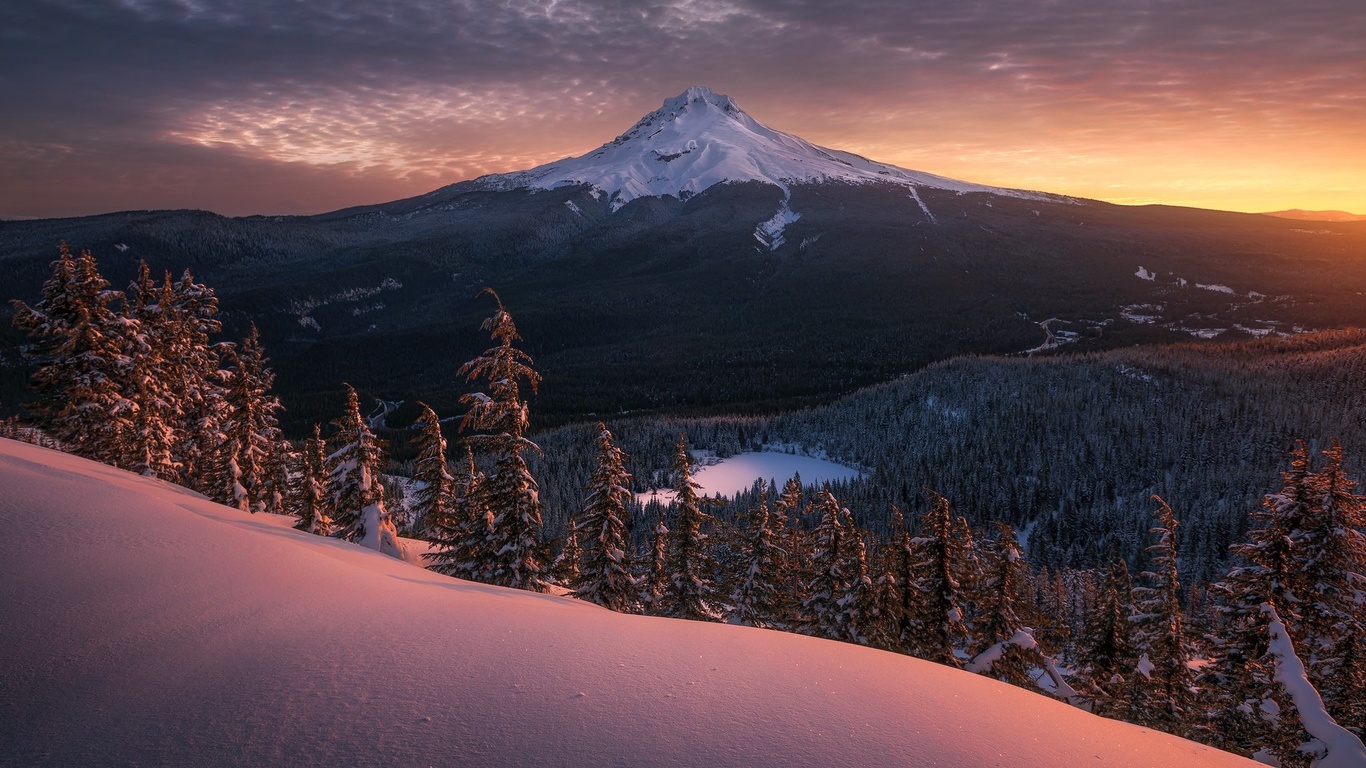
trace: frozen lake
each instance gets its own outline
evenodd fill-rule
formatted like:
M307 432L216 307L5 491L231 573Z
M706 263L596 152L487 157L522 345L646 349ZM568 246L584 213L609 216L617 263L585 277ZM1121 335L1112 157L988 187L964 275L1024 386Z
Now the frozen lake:
M772 452L746 452L721 460L702 458L699 462L712 462L695 470L694 480L702 486L701 495L708 496L720 495L729 497L750 488L757 478L775 482L779 488L795 474L799 474L804 485L856 478L861 474L855 469L822 459L802 455ZM637 493L637 500L643 504L656 500L667 505L674 499L671 491L662 489L657 492Z

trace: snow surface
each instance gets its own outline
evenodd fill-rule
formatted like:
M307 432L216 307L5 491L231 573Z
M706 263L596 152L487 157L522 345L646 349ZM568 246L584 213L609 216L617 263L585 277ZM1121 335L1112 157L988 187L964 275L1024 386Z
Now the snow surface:
M1138 727L1101 719L1056 701L978 676L898 655L813 638L727 625L619 615L572 599L507 590L450 579L347 543L293 531L287 518L239 513L182 489L33 446L0 439L0 522L6 553L0 568L0 761L6 765L497 766L1011 766L1015 768L1253 766L1242 758Z
M620 137L580 157L563 159L525 171L481 177L479 183L494 189L540 188L547 189L584 183L608 195L614 210L638 197L661 196L687 197L724 182L763 182L788 190L788 184L801 182L890 183L914 189L921 186L960 192L982 192L1031 199L1065 202L1071 199L1039 192L1005 189L973 184L875 162L851 153L825 148L760 124L741 109L732 98L697 85L664 102L661 108L647 115Z
M699 495L731 497L752 487L756 480L774 481L779 487L795 474L799 474L804 485L850 480L860 476L858 470L823 459L797 454L774 452L746 452L699 467L692 478L700 487ZM639 503L659 502L666 505L674 502L674 494L670 489L661 489L637 494L636 498Z

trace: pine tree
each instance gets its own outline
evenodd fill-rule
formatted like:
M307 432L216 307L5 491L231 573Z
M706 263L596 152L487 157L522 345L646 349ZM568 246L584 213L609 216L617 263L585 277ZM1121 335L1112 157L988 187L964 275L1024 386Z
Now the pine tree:
M312 436L305 440L303 450L298 456L298 465L293 485L288 496L288 512L299 519L294 528L319 535L330 536L332 532L331 512L328 505L329 497L326 450L319 426L315 424Z
M280 433L275 413L280 410L280 403L269 391L274 378L259 342L259 335L253 323L248 335L236 346L227 349L227 386L224 393L225 418L222 424L222 437L216 449L222 457L214 464L221 472L213 484L215 500L251 513L263 512L280 513L279 507L274 505Z
M455 480L450 470L446 455L447 445L437 414L426 403L420 403L422 410L417 421L419 430L416 442L417 455L414 461L413 479L418 485L413 502L414 516L414 529L431 535L442 527L450 525L451 509Z
M870 571L871 586L863 618L863 631L865 644L878 649L899 652L904 649L901 642L902 606L904 591L903 583L898 576L898 548L894 539L875 549L875 556L870 558ZM901 513L894 507L894 515Z
M972 622L973 652L975 657L996 648L998 654L985 673L1004 682L1028 689L1037 688L1034 678L1035 671L1045 669L1048 663L1033 636L1033 626L1037 617L1027 594L1029 588L1027 566L1022 557L1015 531L1008 524L997 522L997 536L987 544L988 564L982 583L977 588L979 612ZM1014 642L1018 638L1024 638L1025 642Z
M180 482L181 463L177 458L181 436L178 430L181 421L181 397L171 373L172 363L164 356L170 348L170 324L161 304L162 293L151 277L148 265L142 260L137 277L126 292L123 309L124 353L129 359L127 374L120 381L123 397L132 403L133 412L127 432L120 441L121 455L119 465L145 476Z
M969 553L970 543L958 538L963 526L958 525L948 500L938 493L931 492L931 506L921 517L919 537L913 540L915 559L913 570L917 579L912 588L919 598L909 634L912 652L919 657L956 667L962 665L955 651L967 645L968 631L966 624L966 592L963 581L970 563Z
M100 275L93 255L87 250L74 258L64 242L50 278L44 283L41 300L32 307L15 300L13 324L36 340L28 354L37 364L31 383L37 399L25 405L38 419L42 429L68 452L114 465L131 452L119 444L133 430L131 421L135 405L124 396L122 384L130 366L123 338L126 320L113 311L110 305L122 295L109 289L109 283Z
M815 636L858 643L864 642L863 630L864 606L872 587L868 574L865 544L849 510L841 505L827 485L813 498L813 505L819 516L814 534L813 577L808 587L803 609L807 620L804 631Z
M468 439L491 458L492 466L481 485L481 503L492 517L491 536L483 553L490 559L479 569L484 580L492 584L544 592L543 567L538 556L542 514L537 484L529 472L523 454L528 451L539 452L538 446L524 436L528 425L528 408L520 395L521 381L535 391L541 377L531 366L531 357L512 345L521 340L512 319L495 292L485 289L499 303L496 312L481 325L498 344L462 367L461 372L469 381L484 380L488 391L466 394L461 400L469 407L461 426L481 432Z
M1105 717L1118 718L1128 711L1127 697L1128 681L1138 662L1133 643L1131 618L1134 613L1132 598L1133 583L1125 560L1113 554L1097 599L1086 613L1078 651L1079 679L1083 695L1091 700L1091 712Z
M1257 564L1233 566L1223 580L1211 586L1221 624L1209 664L1201 672L1199 681L1206 692L1211 715L1205 723L1197 724L1196 733L1201 739L1224 750L1250 756L1261 750L1281 752L1304 741L1295 731L1296 721L1283 715L1289 703L1274 678L1274 663L1267 653L1269 647L1265 615L1260 607L1269 604L1273 581L1267 569Z
M485 478L477 465L470 447L466 442L466 457L453 474L448 514L429 528L428 534L434 546L424 557L430 564L431 570L455 577L478 581L486 581L490 578L484 569L493 561L486 551L489 542L493 539L493 515L484 507L481 487Z
M805 589L809 580L812 548L809 533L803 526L800 519L803 507L803 492L799 474L793 474L785 483L774 504L773 511L779 530L783 532L783 546L784 553L781 571L785 574L787 594L784 601L789 611L782 622L789 627L798 627L807 620L799 612L807 597Z
M162 355L169 389L177 393L177 412L180 420L176 427L178 442L177 460L181 466L181 478L192 488L212 497L216 478L222 478L224 453L220 448L228 410L223 383L228 375L221 370L224 356L232 344L211 344L210 337L221 330L217 300L212 289L195 281L189 269L173 282L169 273L163 281L159 300Z
M1366 504L1355 492L1357 484L1342 468L1343 450L1335 439L1323 453L1326 465L1310 479L1314 497L1312 513L1290 537L1297 564L1300 587L1303 643L1301 653L1305 655L1312 679L1317 681L1330 712L1335 716L1348 714L1352 703L1366 695L1359 685L1361 664L1356 644L1366 631Z
M1157 495L1152 498L1160 506L1153 512L1157 524L1149 531L1158 538L1147 550L1153 557L1153 569L1140 574L1148 584L1134 588L1135 616L1135 643L1139 657L1135 675L1129 720L1180 735L1185 734L1193 713L1192 675L1188 665L1191 655L1180 604L1181 586L1179 581L1176 530L1178 523L1169 505Z
M668 582L658 604L659 615L696 620L715 620L720 616L716 602L715 586L712 579L716 566L707 547L707 537L702 528L712 518L702 510L697 490L701 487L692 479L692 465L685 434L680 436L676 444L672 469L674 476L674 526L668 540L667 560Z
M378 478L384 463L381 445L360 413L358 395L348 383L346 403L341 416L331 423L338 429L333 441L337 447L327 460L330 493L329 506L333 511L334 536L350 541L367 543L380 550L386 532L396 540L396 532L384 509L384 490Z
M641 612L648 615L661 615L662 602L669 586L668 553L670 532L665 522L662 509L650 541L650 549L644 564L644 569L638 580L641 586L639 600Z
M576 519L571 517L568 523L563 544L559 553L551 563L550 572L555 583L561 586L572 589L579 581L583 556L583 551L580 545Z
M787 595L782 563L784 553L780 544L783 533L776 516L770 513L766 497L761 493L749 515L749 523L744 542L744 570L731 598L730 622L739 624L761 627L782 627L784 618L790 612L784 605Z
M636 585L629 570L627 525L632 497L630 489L632 478L625 465L627 455L615 444L613 436L604 423L597 424L597 461L590 478L585 507L579 518L578 529L583 552L582 564L577 581L573 586L575 596L620 612L628 610L636 591Z

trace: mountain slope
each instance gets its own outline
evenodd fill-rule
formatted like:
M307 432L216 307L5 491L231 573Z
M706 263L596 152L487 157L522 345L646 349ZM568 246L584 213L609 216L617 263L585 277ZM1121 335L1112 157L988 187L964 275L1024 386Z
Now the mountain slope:
M594 152L527 171L463 182L417 197L310 217L225 218L194 211L133 212L66 220L0 222L0 256L11 298L34 299L61 241L93 250L112 283L125 286L144 257L155 270L189 268L220 292L228 333L239 336L255 321L276 365L291 435L334 417L340 381L409 404L390 424L409 424L420 398L445 415L459 413L460 365L486 346L477 326L489 308L476 297L489 284L506 299L547 382L533 412L561 423L624 411L675 409L771 410L819 401L959 354L1091 349L1191 338L1241 338L1366 324L1366 230L1360 222L1306 224L1267 216L1154 206L1134 207L978 186L888 166L813 144L762 125L718 93L692 88ZM0 304L0 408L27 400L18 333L8 327Z
M728 626L618 615L578 601L459 582L344 543L291 531L284 518L254 517L206 501L189 492L43 449L0 439L0 518L8 549L0 583L0 739L8 765L463 765L858 766L1007 765L1029 768L1068 766L1252 766L1247 760L1169 736L1098 717L994 681L897 655L786 634Z

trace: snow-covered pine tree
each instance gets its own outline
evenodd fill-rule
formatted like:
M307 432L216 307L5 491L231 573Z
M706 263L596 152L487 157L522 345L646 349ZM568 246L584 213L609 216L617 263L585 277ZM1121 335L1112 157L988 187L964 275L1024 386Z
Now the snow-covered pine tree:
M577 521L583 556L578 579L573 586L575 596L620 612L628 611L636 592L636 584L631 574L628 553L628 524L632 499L630 488L632 477L625 465L627 456L616 444L613 436L604 423L597 424L597 458L586 492L585 508Z
M298 464L293 483L287 498L289 513L299 519L294 528L319 535L330 536L332 531L331 511L328 505L329 499L326 450L319 426L315 423L312 436L306 439L302 450L298 455Z
M989 665L984 665L984 673L997 679L1027 689L1038 689L1034 677L1050 663L1039 648L1032 629L1038 617L1029 595L1028 567L1021 554L1016 534L1012 527L1003 522L996 522L996 537L988 541L985 546L987 561L982 580L976 590L978 611L971 624L973 640L972 652L975 659L986 653L994 653L995 657Z
M814 533L813 578L808 586L803 611L808 620L803 631L815 636L858 643L863 642L862 626L864 602L872 585L867 573L866 550L861 535L848 509L842 506L826 485L815 495L812 504L819 517Z
M172 363L164 356L171 347L170 339L171 323L161 304L162 292L152 277L147 262L141 261L137 276L124 295L123 309L125 354L129 360L127 373L120 382L124 397L133 404L128 432L120 438L120 466L147 476L179 483L181 464L178 458L181 397L171 373Z
M902 612L903 588L897 572L898 558L898 548L894 537L874 548L869 567L871 589L866 602L863 620L863 631L865 644L878 649L899 652L903 649L900 639ZM893 507L895 515L901 513Z
M640 611L647 615L661 615L662 602L669 585L668 560L668 553L670 533L665 521L665 513L662 508L650 541L650 549L647 556L643 558L644 568L637 581L641 586L639 597Z
M431 570L448 575L478 581L487 581L489 577L482 571L493 560L485 551L493 537L492 514L483 506L481 486L485 479L475 460L470 445L466 443L465 460L454 467L448 515L428 528L428 536L434 546L425 556Z
M429 537L439 532L442 527L452 525L452 504L455 482L447 458L447 442L441 430L440 420L435 412L425 403L419 403L422 409L418 419L418 434L415 441L417 455L414 460L413 479L417 485L413 500L414 530L422 532Z
M1268 605L1273 580L1267 568L1254 563L1233 566L1223 580L1210 586L1220 621L1211 651L1211 662L1201 670L1198 681L1205 694L1204 707L1210 715L1193 725L1193 735L1219 748L1251 757L1256 752L1286 753L1308 739L1300 732L1298 720L1287 708L1293 706L1275 681L1273 660L1267 655L1269 643L1262 605Z
M805 623L805 617L801 615L801 608L807 596L805 589L810 579L812 546L809 531L804 528L801 519L803 508L803 493L800 475L795 474L786 481L773 506L773 513L779 523L779 528L783 533L783 556L782 570L785 575L787 595L784 602L789 607L789 614L783 618L787 627L795 627Z
M213 464L220 474L213 482L211 498L244 511L280 513L280 509L272 504L276 497L274 487L278 470L275 465L280 434L275 414L281 407L278 399L269 393L275 376L268 366L256 327L253 323L248 334L238 345L226 349L226 388L224 394L225 418L222 424L222 437L216 449L221 457Z
M583 551L579 543L579 537L576 518L571 517L568 522L563 544L560 551L551 564L550 571L555 583L566 588L572 588L579 581Z
M121 297L100 274L93 255L87 250L74 257L64 242L50 278L43 284L41 300L31 307L16 299L13 324L36 340L27 354L36 364L31 386L37 398L25 405L44 431L68 452L113 465L129 452L120 448L119 441L130 431L134 405L124 397L122 385L130 365L123 339L126 320L111 309L112 302Z
M658 614L678 618L701 620L718 620L720 614L713 577L717 567L707 546L707 537L702 527L712 519L702 508L698 491L700 487L692 478L692 463L685 434L680 434L675 450L673 463L674 527L668 538L666 588L658 603Z
M1132 581L1126 561L1113 552L1096 600L1086 612L1077 651L1078 683L1082 695L1090 700L1092 713L1106 717L1119 718L1128 711L1127 697L1128 691L1127 681L1137 664L1132 635Z
M908 639L911 651L916 656L951 666L962 666L956 650L966 646L968 638L966 622L967 595L963 585L965 573L971 561L969 549L971 545L955 535L962 529L956 522L952 507L947 498L930 490L930 508L921 515L919 536L912 540L915 558L912 571L917 578L911 589L917 597L917 604Z
M1128 720L1179 735L1186 735L1193 713L1193 677L1188 663L1192 656L1180 603L1181 587L1179 580L1176 531L1178 523L1170 507L1160 496L1154 495L1153 499L1159 505L1153 514L1157 524L1149 531L1158 538L1147 549L1152 558L1152 569L1139 574L1146 584L1134 587L1134 642L1139 657L1132 680L1133 695Z
M766 495L762 493L757 496L755 507L750 512L744 544L744 570L731 596L730 622L749 626L783 628L784 619L791 612L784 604L788 595L785 575L782 569L784 553L780 543L784 532L779 526L777 516L770 513Z
M347 398L342 415L332 423L338 429L333 441L337 447L327 460L331 498L329 505L334 512L334 536L398 557L403 554L397 538L397 531L384 506L384 489L378 478L385 463L381 443L373 434L360 412L358 395L348 383Z
M1360 686L1363 667L1357 643L1366 633L1366 504L1356 492L1357 483L1342 469L1343 449L1336 439L1323 452L1326 464L1310 478L1314 496L1311 515L1289 537L1297 566L1303 641L1299 652L1306 657L1311 679L1316 682L1330 713L1342 721L1361 727L1359 721L1346 720L1354 702L1359 702L1366 694Z
M232 344L212 344L209 338L221 330L217 299L212 288L196 282L187 268L178 280L172 281L168 273L163 283L159 301L164 331L164 358L167 362L166 374L171 382L171 389L178 393L180 422L177 426L179 441L178 459L183 480L193 489L212 496L214 478L222 475L224 471L220 464L223 454L219 449L227 409L223 384L226 374L221 370L224 353Z
M532 367L532 357L512 344L521 340L512 318L495 292L487 288L483 290L497 301L497 310L481 325L498 344L464 365L460 371L469 381L484 380L488 391L466 394L461 400L469 407L461 426L479 432L468 440L491 459L491 466L480 486L480 502L492 517L492 535L482 553L490 559L482 565L476 577L497 585L544 592L546 586L539 554L539 538L543 516L536 482L529 472L523 454L527 451L539 452L539 447L524 436L528 425L528 408L519 390L523 381L534 393L541 377Z

